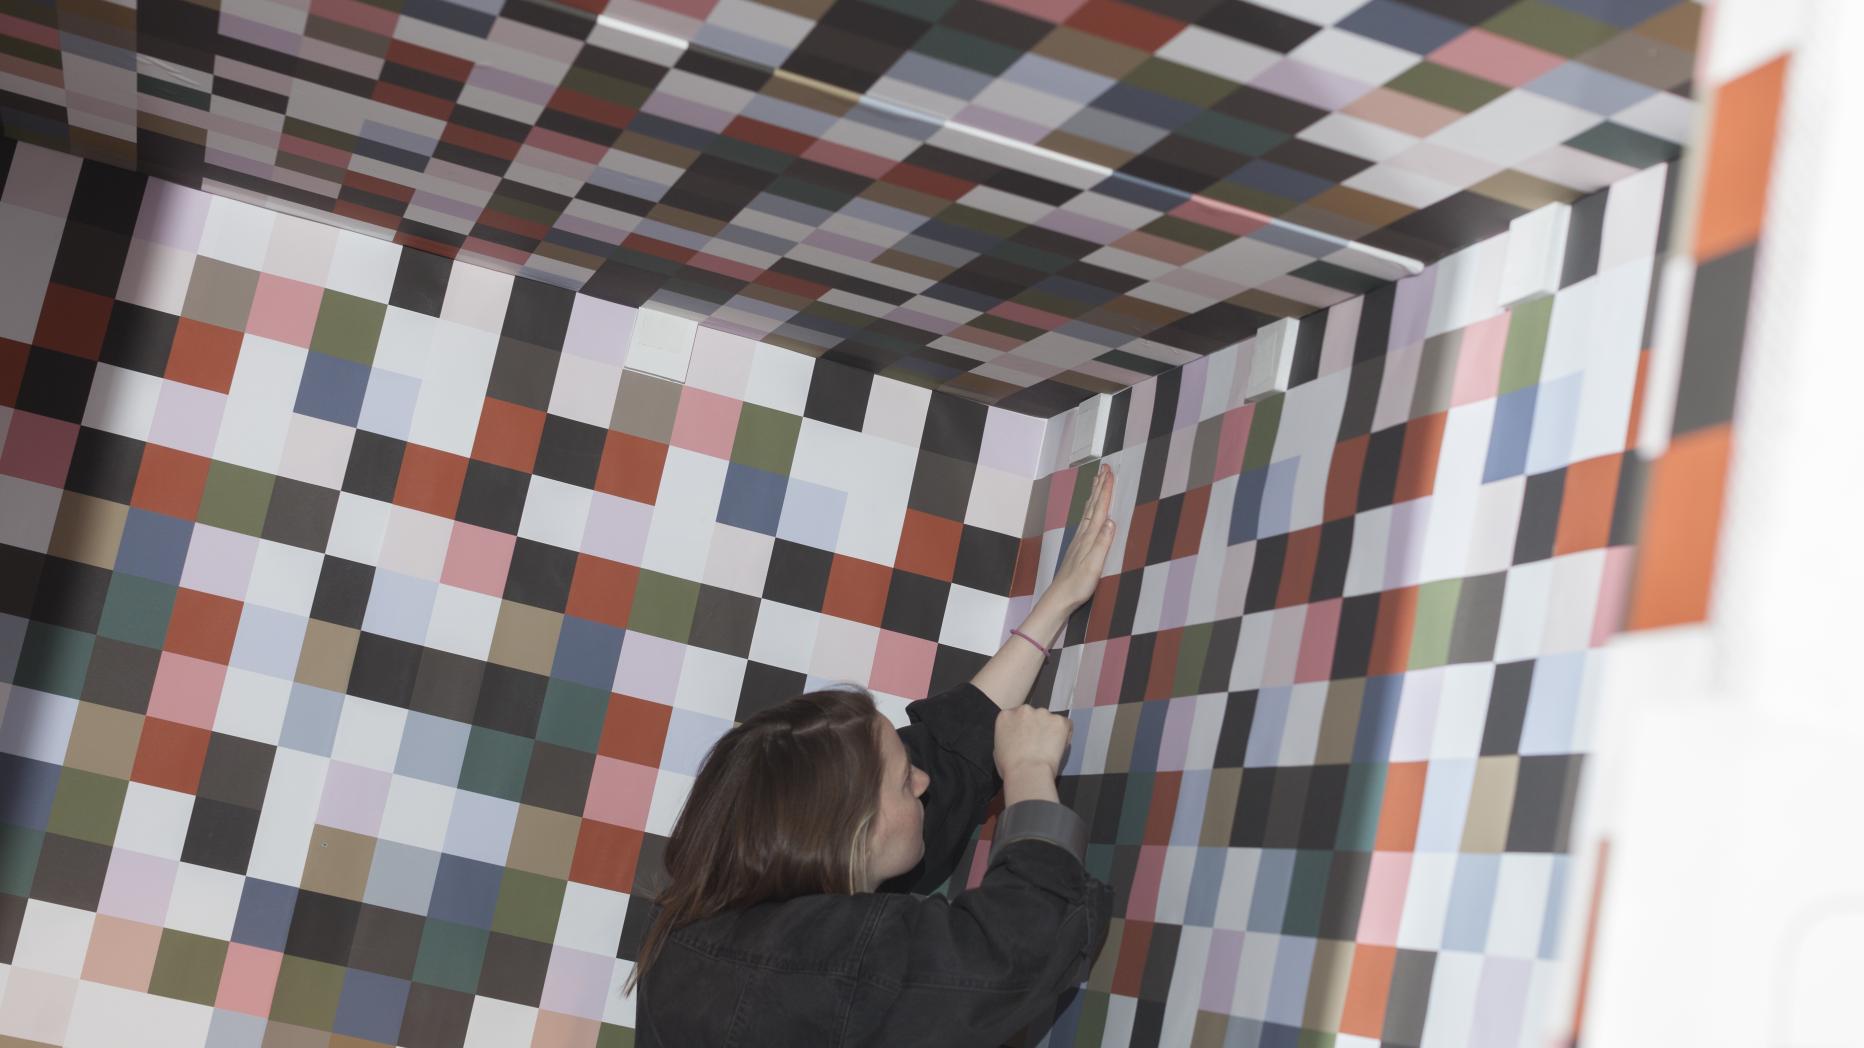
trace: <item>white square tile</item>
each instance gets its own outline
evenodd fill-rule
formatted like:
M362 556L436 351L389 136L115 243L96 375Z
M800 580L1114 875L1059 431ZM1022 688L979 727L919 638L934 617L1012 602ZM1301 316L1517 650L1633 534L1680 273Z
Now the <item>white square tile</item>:
M238 874L184 862L178 865L165 923L169 927L214 939L226 940L231 938L241 896L244 878Z
M827 680L865 685L871 677L880 631L875 627L826 615L818 616L815 644L809 666L809 676Z
M194 798L187 794L132 781L127 784L114 843L116 847L171 860L179 860L191 816Z
M619 366L566 354L559 357L558 368L548 409L549 413L565 417L606 429L612 417L622 371Z
M331 758L380 771L392 771L395 765L407 712L406 710L354 696L345 696Z
M440 516L400 506L391 506L377 562L377 567L427 581L436 581L442 574L453 522Z
M285 884L297 884L301 877L328 764L327 758L287 748L276 750L246 875Z
M1342 29L1327 27L1308 38L1288 53L1289 57L1333 74L1367 84L1382 84L1417 64L1417 56L1411 52ZM1304 13L1301 18L1311 19L1311 15Z
M331 489L340 489L346 472L349 455L356 431L351 427L308 416L293 414L290 419L284 452L276 471L279 475Z
M266 607L299 615L308 615L314 598L323 558L319 552L261 539L256 550L252 575L246 593L246 601Z
M669 836L686 801L694 781L693 777L685 774L662 769L658 773L645 827L646 832L663 836Z
M202 256L213 258L254 271L262 270L275 219L273 212L253 204L218 195L210 195L207 215L198 252Z
M99 364L95 369L82 421L83 425L139 440L146 440L151 432L164 382L161 378L107 364Z
M572 550L580 548L591 506L592 490L539 476L532 475L518 531L520 537Z
M455 792L453 788L401 775L393 775L390 780L380 831L382 838L438 852L443 847Z
M774 543L772 536L727 525L720 525L714 529L702 580L709 585L755 596L762 594Z
M82 971L95 916L93 912L51 903L38 899L28 899L26 903L11 963L16 966L76 979Z
M442 318L471 328L496 334L500 331L514 280L512 275L467 262L455 261L452 266L441 310Z
M132 239L116 295L120 300L174 315L181 315L192 274L194 255L168 245L140 239ZM62 224L43 215L32 220L62 231ZM15 242L18 226L8 233L10 242ZM25 331L21 340L32 338L32 331ZM48 255L46 271L49 275L49 259L56 256ZM42 293L45 284L41 282L38 289ZM21 309L15 316L26 314Z
M870 391L863 428L864 433L917 448L923 438L924 424L931 397L931 390L887 378L875 377Z
M223 685L213 724L214 731L277 746L288 709L292 682L278 677L229 666Z
M339 495L326 550L329 555L365 564L374 564L379 556L389 520L390 504L343 491Z
M807 673L814 648L818 624L822 617L819 613L768 600L761 602L750 651L750 659L785 669Z
M439 321L436 317L391 305L386 309L372 365L411 375L422 375L427 372Z
M803 414L815 361L807 355L761 343L754 354L749 377L744 394L746 401L798 416Z
M433 615L427 626L425 645L470 658L484 659L489 653L501 604L500 598L474 591L442 584L437 591Z
M678 447L670 447L663 470L665 476L681 478L679 483L663 484L649 527L642 567L690 580L703 577L728 462Z
M630 895L571 880L565 887L554 943L559 946L612 957L618 947L630 899Z
M746 667L744 659L696 646L687 646L684 650L681 672L674 699L674 706L730 721L735 718Z
M400 258L403 248L392 241L356 232L345 231L339 234L334 245L327 283L329 289L385 304L391 295Z
M503 1048L507 1045L530 1044L537 1017L536 1008L483 996L474 998L463 1048Z
M1031 480L1008 471L979 465L974 471L970 497L966 505L964 523L995 532L1014 536L1021 534L1033 484Z

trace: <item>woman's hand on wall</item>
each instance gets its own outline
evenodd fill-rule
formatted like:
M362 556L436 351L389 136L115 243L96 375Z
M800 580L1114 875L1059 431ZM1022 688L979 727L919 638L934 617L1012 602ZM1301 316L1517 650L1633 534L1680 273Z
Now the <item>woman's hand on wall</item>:
M1049 590L1043 596L1061 603L1065 616L1091 599L1102 575L1112 546L1115 529L1110 513L1114 488L1114 476L1111 468L1103 463L1098 469L1081 523L1059 563Z

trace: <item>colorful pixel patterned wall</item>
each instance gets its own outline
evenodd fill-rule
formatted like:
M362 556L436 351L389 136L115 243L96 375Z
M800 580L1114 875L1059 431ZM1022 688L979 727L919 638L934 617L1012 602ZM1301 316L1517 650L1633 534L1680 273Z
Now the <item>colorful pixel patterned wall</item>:
M649 298L739 333L1043 416L1227 345L1268 320L1329 306L1399 274L1357 243L1427 262L1505 228L1510 218L1552 200L1570 200L1674 155L1690 129L1692 63L1701 5L1687 0L1189 0L1142 4L1097 0L145 0L134 6L73 0L0 11L0 127L8 137L367 228L403 242L635 305Z
M1640 503L1627 489L1626 460L1669 171L1657 167L1576 204L1558 294L1505 309L1496 301L1506 236L1470 247L1417 276L1303 320L1291 392L1243 404L1249 346L1217 354L1115 396L1107 450L1122 484L1118 562L1071 630L1051 684L1050 706L1070 709L1077 727L1062 792L1092 824L1089 864L1118 887L1115 928L1085 991L1064 1004L1049 1045L1539 1045L1549 1028L1548 993L1575 950L1560 937L1571 861L1567 850L1604 643L1622 623ZM1050 464L1031 508L1044 573L1067 538L1091 473Z
M824 681L869 682L888 710L968 675L1000 641L1044 422L710 330L701 333L688 386L623 372L631 309L26 145L1 144L0 507L0 1038L66 1045L630 1045L633 1001L616 993L632 965L618 958L637 869L652 865L706 747L746 711Z

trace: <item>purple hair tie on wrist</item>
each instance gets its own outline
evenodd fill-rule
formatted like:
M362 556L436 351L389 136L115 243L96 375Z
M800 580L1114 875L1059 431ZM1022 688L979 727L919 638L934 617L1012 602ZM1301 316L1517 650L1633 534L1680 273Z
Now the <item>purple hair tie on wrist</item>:
M1009 632L1015 636L1020 637L1036 648L1041 652L1045 660L1050 656L1051 652L1050 648L1041 644L1032 637L1018 628L1011 628Z

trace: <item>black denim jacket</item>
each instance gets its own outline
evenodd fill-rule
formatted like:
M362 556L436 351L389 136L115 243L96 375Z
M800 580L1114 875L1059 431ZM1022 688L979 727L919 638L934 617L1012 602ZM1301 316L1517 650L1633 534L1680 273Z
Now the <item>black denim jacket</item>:
M1087 873L1079 854L1084 838L1077 815L1046 802L1022 802L999 820L1028 827L1073 820L1075 833L1026 829L1006 835L1000 830L981 886L950 898L927 894L949 877L1001 784L993 757L996 705L969 684L907 707L911 724L898 732L914 764L927 772L924 860L874 893L807 896L755 906L688 925L672 934L638 989L637 1034L642 1048L735 1048L746 1046L994 1048L1036 1020L1049 1018L1060 994L1084 978L1107 938L1113 889Z

